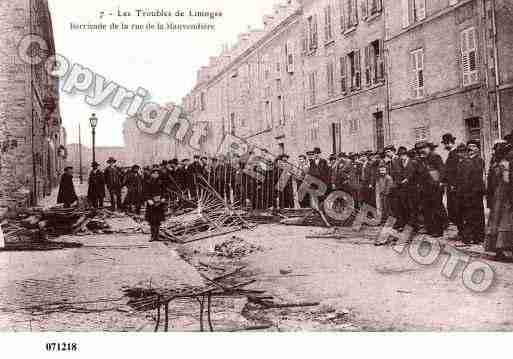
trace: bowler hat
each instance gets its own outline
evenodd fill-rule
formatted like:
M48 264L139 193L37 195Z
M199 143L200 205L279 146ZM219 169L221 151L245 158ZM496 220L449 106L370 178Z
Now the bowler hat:
M313 154L321 154L322 152L320 148L319 147L315 147L313 150Z
M442 140L441 142L442 144L446 144L455 143L456 139L451 133L447 133L442 136Z
M109 160L108 158L107 163L115 163L117 162L115 158L113 157L109 157Z
M402 146L400 148L399 146L397 153L400 157L400 155L408 154L408 151L406 147Z
M384 147L383 152L390 151L394 151L395 153L396 149L394 145L386 145L388 146Z
M98 168L100 166L98 162L94 161L93 161L91 165L92 168Z

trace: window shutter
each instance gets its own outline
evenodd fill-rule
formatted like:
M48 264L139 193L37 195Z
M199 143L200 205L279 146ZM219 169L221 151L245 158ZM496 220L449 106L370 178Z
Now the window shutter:
M346 75L347 71L346 58L347 57L344 56L340 57L340 79L341 89L341 93L344 94L347 92L347 77Z
M416 20L422 20L426 18L426 0L414 0L415 2Z
M368 11L367 0L360 0L361 16L362 19L367 19L368 15Z
M424 96L424 84L423 61L424 63L423 54L423 50L417 50L412 52L410 56L411 68L411 85L410 83L413 98L419 98Z
M292 41L290 41L286 43L287 71L289 73L294 73L294 48L293 43Z
M463 82L463 86L467 86L478 82L477 50L476 31L473 27L466 30L462 31L461 36L462 65Z
M376 8L377 12L381 12L382 10L382 1L384 0L375 0L376 2Z
M355 53L355 65L356 87L359 88L361 87L361 61L360 50L356 50Z
M379 82L383 80L385 75L385 57L384 51L383 40L379 40L379 55L377 58L376 64L377 68L375 69L376 75L376 82Z
M402 11L403 27L408 27L410 24L409 4L409 0L401 0L402 2Z
M346 11L346 1L348 0L339 0L340 8L340 28L342 32L344 32L346 28L346 21L345 17Z
M313 19L313 29L312 44L314 49L316 49L318 45L318 31L317 20L317 16L314 16Z
M365 56L364 60L365 68L365 82L368 87L372 84L372 64L371 66L372 60L373 47L374 46L370 45L365 47L365 52L364 56Z
M301 47L301 49L303 54L307 53L308 49L308 38L307 33L308 35L307 26L308 25L305 25L302 30Z

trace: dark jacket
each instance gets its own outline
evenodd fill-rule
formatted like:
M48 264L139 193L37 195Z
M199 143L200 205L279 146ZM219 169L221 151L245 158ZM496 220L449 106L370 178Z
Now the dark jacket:
M485 193L485 185L483 176L484 166L484 162L478 154L477 156L465 158L460 161L457 169L456 184L456 190L458 197L463 199L477 196L482 197Z
M126 201L130 204L138 204L144 201L144 177L140 173L131 171L126 175L125 181L125 185L128 191Z
M154 224L162 222L165 218L166 204L163 200L164 188L161 180L152 178L146 183L145 187L144 196L146 200L152 200L156 196L160 196L162 201L155 203L148 203L146 209L145 218L150 224Z
M401 158L398 158L393 161L391 168L391 175L394 181L395 187L399 189L413 188L417 186L418 182L418 165L417 161L409 158L405 166Z
M107 167L104 171L105 184L109 190L117 190L121 188L122 182L121 174L118 168L114 166L110 167Z
M451 187L455 185L456 178L457 174L457 170L459 161L459 157L456 151L457 150L451 150L448 155L448 157L445 164L445 168L444 175L441 181Z
M102 171L98 170L92 170L89 176L88 187L88 198L91 202L97 199L103 199L105 196L105 184L104 175Z
M57 204L65 203L63 204L69 205L78 200L73 183L73 176L69 174L65 173L61 177L61 178L57 200Z
M309 175L310 175L319 179L325 183L327 186L330 182L330 178L329 176L330 172L328 164L326 160L324 159L319 159L320 160L317 164L315 160L311 160L310 163Z

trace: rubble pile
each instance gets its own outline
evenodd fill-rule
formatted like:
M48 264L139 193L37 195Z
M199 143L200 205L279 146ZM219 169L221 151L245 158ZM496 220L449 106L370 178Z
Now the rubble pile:
M214 250L214 255L232 259L239 258L243 257L262 250L262 248L258 246L253 245L247 242L243 239L236 236L232 236L231 239L219 244L215 245Z

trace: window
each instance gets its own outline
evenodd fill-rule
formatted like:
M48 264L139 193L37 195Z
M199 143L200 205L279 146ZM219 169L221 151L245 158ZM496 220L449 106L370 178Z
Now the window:
M325 26L324 30L325 34L325 41L326 43L330 42L333 38L332 25L332 12L331 5L327 5L324 9L324 14L325 20L324 24Z
M463 86L468 86L476 83L479 81L477 59L476 32L474 27L462 31L461 36L462 69L463 79Z
M341 124L339 123L332 123L331 129L332 139L332 145L333 153L338 153L342 151L341 144Z
M319 138L319 121L317 120L313 120L310 125L310 129L308 131L308 136L307 140L314 142L317 142Z
M316 101L316 72L314 71L315 72L311 72L309 76L309 104L311 105L315 105Z
M285 45L286 68L287 73L294 73L294 50L292 44L292 42L287 42Z
M368 4L368 12L370 16L381 12L382 10L382 0L366 0Z
M327 83L328 97L329 97L333 96L335 92L334 87L334 65L332 61L331 61L326 64Z
M206 108L205 94L203 91L200 95L200 107L201 111L204 111Z
M346 19L347 28L355 27L358 23L357 1L358 0L346 0L346 14L345 21Z
M347 57L343 56L341 57L340 58L340 77L341 93L343 94L347 93L347 78L346 73L347 71L346 58Z
M361 51L357 50L350 53L349 52L348 59L350 72L351 90L358 90L361 86L361 71L360 52Z
M430 131L429 126L424 126L420 127L414 128L414 132L415 142L425 141L429 140L430 135Z
M382 82L384 79L384 71L383 48L383 40L375 40L370 45L365 48L365 82L367 86L378 83Z
M317 49L318 41L317 22L317 18L314 14L314 16L310 16L308 19L308 35L309 44L308 49L309 51L313 51Z
M358 132L359 128L359 122L357 117L349 119L349 132L350 134L354 134Z
M271 127L272 122L273 124L272 108L272 104L270 101L266 101L265 104L265 125L266 129L272 128Z
M420 21L426 18L426 0L402 0L403 23L403 27L407 27L412 24L416 22Z
M375 140L376 148L378 151L382 151L384 147L384 128L383 117L383 113L381 110L380 112L374 113L375 131Z
M235 135L235 113L231 113L230 116L230 125L231 131L230 131L232 135Z
M276 90L279 94L282 90L282 84L281 79L277 79L276 82Z
M414 98L420 98L424 96L424 74L423 70L424 62L424 54L423 49L419 49L411 52L410 57L411 79L411 96Z
M278 124L281 126L285 125L286 121L285 105L285 101L283 100L282 96L278 96L278 112L279 110L278 117Z

